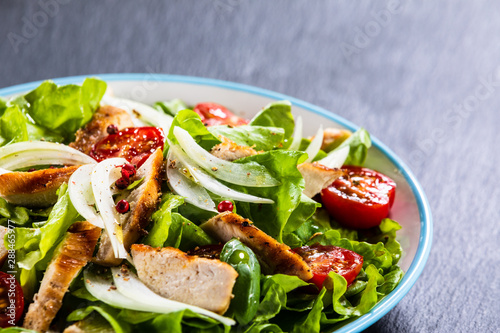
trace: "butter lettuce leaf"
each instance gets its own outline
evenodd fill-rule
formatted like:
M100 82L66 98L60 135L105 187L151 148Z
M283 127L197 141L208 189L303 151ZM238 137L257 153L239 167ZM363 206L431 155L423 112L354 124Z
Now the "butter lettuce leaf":
M63 136L66 141L71 141L74 137L76 130L86 124L92 117L106 89L106 83L100 80L93 78L87 78L81 86L72 84L60 86L51 81L45 81L38 87L24 96L29 105L27 112L36 124L53 131Z
M349 154L344 164L349 165L361 166L364 164L368 151L371 146L371 141L369 133L365 129L361 128L355 132L348 138L344 141L336 148L332 151L336 151L344 147L349 146Z
M7 101L3 100L0 104L0 146L16 142L32 140L41 140L67 143L73 140L76 131L90 120L95 112L106 89L106 83L94 78L87 78L81 86L72 84L60 86L51 81L45 81L37 88L22 96L17 96Z
M193 111L188 109L186 109L178 112L174 118L168 135L168 139L173 143L178 143L177 139L173 133L174 128L177 126L189 132L189 133L197 143L205 149L209 150L215 145L221 142L218 138L211 133L203 124L199 115Z
M283 144L285 132L283 128L275 127L253 126L246 126L231 127L227 126L213 126L206 128L217 137L223 136L231 140L239 145L252 147L259 151L260 150L266 151L281 147Z
M294 128L294 120L293 116L291 112L291 103L288 101L278 101L269 104L262 110L250 121L249 125L254 126L279 127L284 129L284 148L287 148L291 143L291 138L293 134Z
M179 99L172 99L174 100L166 101L160 101L155 103L154 106L157 110L161 111L169 115L174 117L179 111L186 109L188 109L188 107L185 102Z
M46 223L40 228L30 228L18 227L13 230L15 234L15 247L17 258L17 264L20 269L20 283L24 290L32 291L36 282L36 271L40 271L45 270L50 259L53 251L63 238L67 230L73 223L81 218L71 203L67 189L67 184L62 184L58 191L58 200L51 211Z
M271 199L276 203L272 204L256 204L241 202L236 202L238 213L254 222L256 226L277 240L282 241L282 236L286 226L289 225L288 230L292 230L299 227L301 223L305 222L314 212L316 204L305 200L302 195L304 187L304 181L296 166L305 153L296 151L280 150L275 150L237 160L235 163L242 163L255 162L266 167L271 174L282 183L274 187L264 187L260 188L239 186L235 185L231 186L235 190L257 196Z

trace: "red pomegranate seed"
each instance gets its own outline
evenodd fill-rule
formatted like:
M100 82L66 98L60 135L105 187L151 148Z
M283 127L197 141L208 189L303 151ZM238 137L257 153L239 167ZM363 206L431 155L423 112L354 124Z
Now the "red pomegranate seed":
M120 189L124 189L128 187L130 184L130 180L128 175L129 174L125 172L124 174L122 171L122 177L118 179L115 183L116 187Z
M31 168L27 170L29 171L27 172L32 172L37 170L35 168Z
M219 203L217 208L220 213L227 211L233 211L233 204L231 201L225 200L226 201L222 201Z
M136 169L134 165L127 163L122 166L122 171L121 169L122 177L126 172L128 175L128 177L132 177L136 175Z
M106 130L108 134L112 135L113 134L117 134L119 130L117 126L113 124L112 124L108 126Z
M130 205L128 201L124 200L120 200L116 205L116 209L118 213L124 214L128 212L130 209Z

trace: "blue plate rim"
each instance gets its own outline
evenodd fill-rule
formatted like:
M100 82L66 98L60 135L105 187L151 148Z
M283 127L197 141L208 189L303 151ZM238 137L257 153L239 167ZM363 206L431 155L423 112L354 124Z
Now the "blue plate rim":
M372 136L373 145L383 152L399 170L410 186L415 196L420 215L421 233L416 254L408 270L399 285L366 314L337 329L335 333L359 332L371 326L397 305L413 286L422 272L429 256L432 243L433 222L429 203L422 187L407 165L389 148L378 139ZM287 99L293 104L332 120L352 130L357 130L359 126L335 114L315 105L287 95L269 90L248 85L215 79L190 76L148 73L121 73L111 74L98 74L73 76L50 79L59 84L79 83L88 77L98 77L106 81L149 81L153 80L165 82L173 82L212 86L250 93L278 100ZM7 96L20 93L34 89L45 80L41 80L7 87L0 89L0 96Z

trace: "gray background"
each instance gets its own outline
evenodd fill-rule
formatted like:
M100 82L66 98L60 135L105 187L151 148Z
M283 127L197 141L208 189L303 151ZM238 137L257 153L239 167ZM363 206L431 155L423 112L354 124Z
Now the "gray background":
M373 332L500 332L500 255L497 247L500 228L498 208L500 197L497 172L499 163L500 53L500 2L488 1L395 2L341 1L245 1L241 0L159 1L60 1L58 5L45 6L53 0L25 1L2 0L0 4L0 87L37 80L71 75L119 72L150 72L200 76L245 83L291 95L328 109L367 129L390 147L410 166L425 189L433 211L434 223L434 243L426 268L415 286L397 306L367 331Z

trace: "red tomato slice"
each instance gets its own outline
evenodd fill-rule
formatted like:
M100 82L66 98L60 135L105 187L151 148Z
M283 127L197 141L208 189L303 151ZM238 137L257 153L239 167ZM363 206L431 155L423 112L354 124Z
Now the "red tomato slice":
M363 257L355 252L342 248L334 246L324 246L319 244L315 244L311 246L305 246L293 249L294 252L300 255L311 268L314 277L309 282L313 283L320 289L322 288L324 280L327 278L328 274L332 271L344 277L349 285L353 282L361 270L363 265Z
M15 277L9 274L0 271L0 327L4 328L14 326L19 320L23 313L24 307L24 297L22 289Z
M386 218L394 201L396 185L394 181L388 177L371 169L353 166L343 166L344 175L334 181L332 185L322 191L321 196L324 205L332 217L338 222L347 227L355 229L366 229L379 225L382 219Z
M110 134L95 145L89 155L99 162L108 158L117 157L122 157L138 167L140 167L155 150L163 148L165 140L164 134L161 129L154 127L139 127L135 128L127 128L122 130L115 134Z
M203 123L207 126L223 125L238 126L244 125L248 124L248 121L239 117L234 115L233 113L223 106L218 104L209 102L200 103L195 106L194 110L201 118Z

